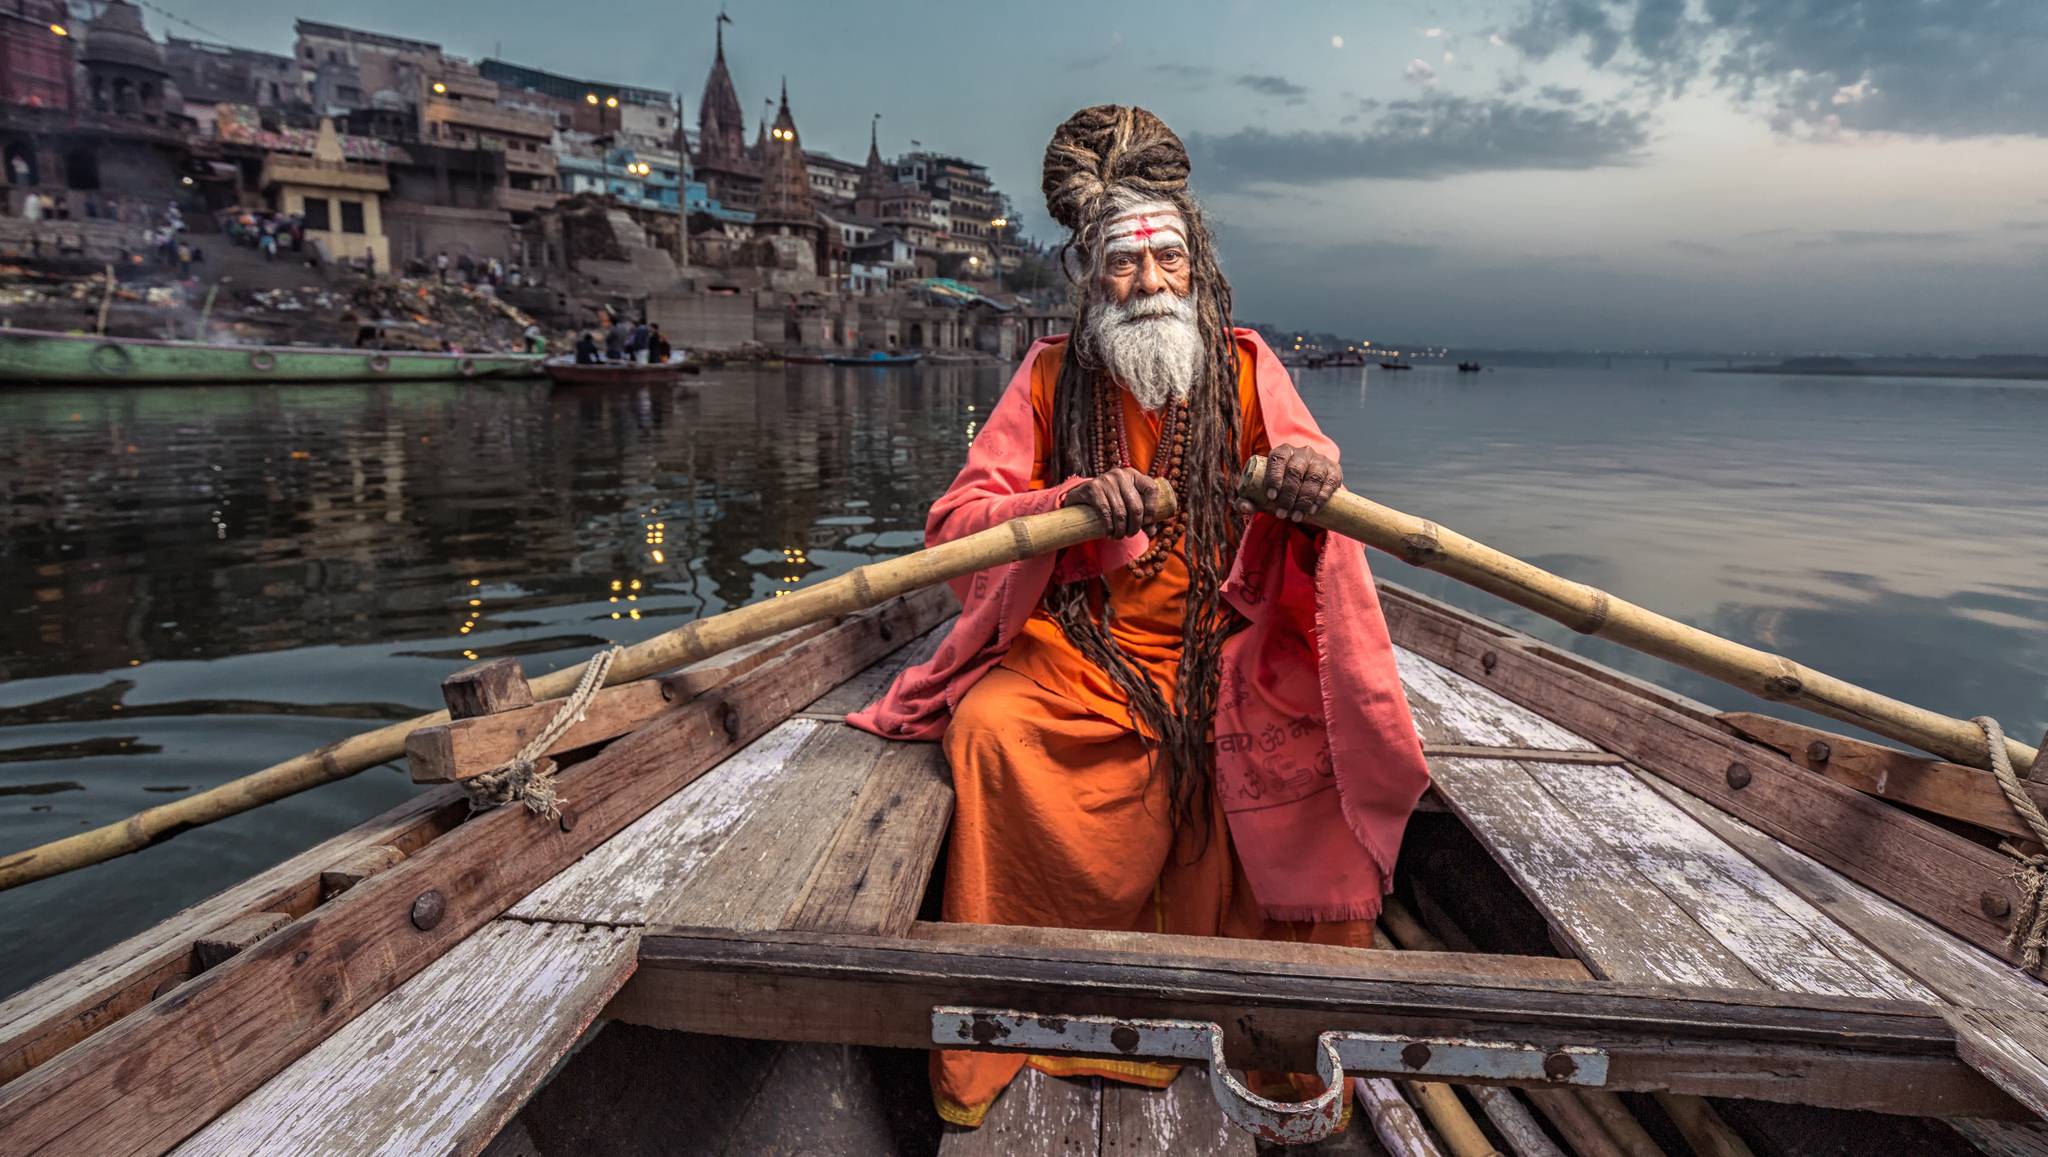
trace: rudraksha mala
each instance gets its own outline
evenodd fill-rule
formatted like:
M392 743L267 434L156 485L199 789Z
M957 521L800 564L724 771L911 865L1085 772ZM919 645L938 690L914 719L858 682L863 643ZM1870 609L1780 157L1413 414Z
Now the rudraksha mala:
M1125 390L1113 387L1095 389L1094 439L1094 472L1098 476L1111 470L1132 465L1122 401ZM1149 476L1169 482L1177 496L1185 493L1184 480L1190 425L1186 402L1172 401L1165 408L1159 441L1152 458ZM1135 574L1149 580L1161 570L1185 529L1184 514L1178 512L1152 536L1147 549L1129 565Z

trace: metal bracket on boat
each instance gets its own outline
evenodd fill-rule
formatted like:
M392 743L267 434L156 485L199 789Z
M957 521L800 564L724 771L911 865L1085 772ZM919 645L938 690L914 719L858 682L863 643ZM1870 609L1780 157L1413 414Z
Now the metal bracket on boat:
M1311 1143L1330 1134L1342 1118L1349 1074L1522 1082L1599 1087L1606 1083L1609 1057L1604 1050L1575 1046L1544 1048L1528 1044L1357 1032L1324 1032L1316 1038L1317 1070L1325 1090L1307 1102L1279 1102L1260 1097L1235 1077L1224 1060L1222 1028L1214 1022L1049 1015L1010 1010L939 1006L932 1011L933 1043L1040 1053L1072 1053L1130 1059L1173 1060L1205 1064L1213 1094L1228 1119L1262 1139L1284 1145Z

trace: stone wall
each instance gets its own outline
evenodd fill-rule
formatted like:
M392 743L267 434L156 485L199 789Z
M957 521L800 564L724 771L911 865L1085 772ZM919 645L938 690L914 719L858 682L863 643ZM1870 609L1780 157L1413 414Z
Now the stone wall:
M679 291L650 295L647 305L649 320L660 325L672 344L680 348L736 349L755 339L755 307L753 294L716 294Z
M390 240L391 257L401 268L408 259L430 260L445 249L452 259L464 253L478 260L494 257L509 262L514 258L510 214L503 209L446 207L405 200L387 200L384 204L385 231Z

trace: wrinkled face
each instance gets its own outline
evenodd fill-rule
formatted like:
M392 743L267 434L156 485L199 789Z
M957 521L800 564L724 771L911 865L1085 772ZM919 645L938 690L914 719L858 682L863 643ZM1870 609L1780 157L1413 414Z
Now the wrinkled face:
M1119 213L1105 229L1098 275L1098 293L1103 299L1123 305L1136 297L1168 293L1185 298L1191 293L1191 264L1187 248L1185 223L1179 212L1168 202L1147 202L1133 205Z

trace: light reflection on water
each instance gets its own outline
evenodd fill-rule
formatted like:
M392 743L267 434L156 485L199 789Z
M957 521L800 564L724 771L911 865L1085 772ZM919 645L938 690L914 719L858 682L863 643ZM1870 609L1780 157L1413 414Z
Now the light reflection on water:
M110 821L437 702L437 680L473 659L515 654L539 672L700 615L773 596L919 543L924 506L950 479L1006 376L1001 371L922 367L914 372L795 367L720 374L664 392L563 391L520 385L10 391L0 397L5 533L0 549L0 677L0 852ZM2047 472L2038 469L2048 390L2034 386L1697 375L1618 363L1617 369L1302 373L1303 395L1345 451L1348 481L1364 493L1659 610L1953 715L1993 712L2030 739L2048 720ZM122 859L0 897L0 991L18 987L404 799L413 789L397 769L377 769ZM1375 569L1721 705L1742 697L1374 555Z

